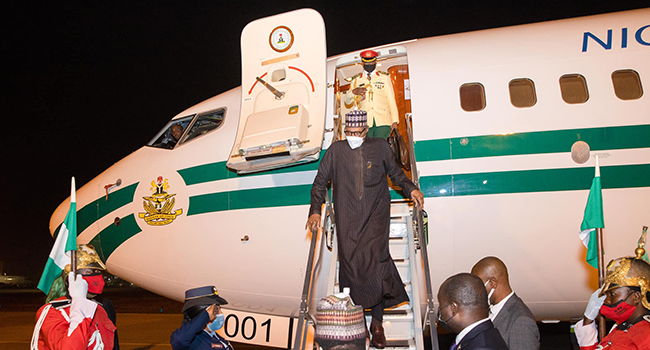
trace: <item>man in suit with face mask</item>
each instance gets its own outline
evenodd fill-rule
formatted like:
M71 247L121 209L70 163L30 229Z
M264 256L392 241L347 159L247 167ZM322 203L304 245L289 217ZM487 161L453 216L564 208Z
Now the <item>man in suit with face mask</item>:
M487 350L508 350L508 347L488 316L489 312L485 288L481 279L474 275L467 273L460 273L449 278L440 286L437 297L439 305L438 320L441 326L457 334L455 341L449 350L472 350L476 349Z
M509 282L507 267L498 257L485 257L475 264L470 273L478 276L483 281L488 293L488 301L490 305L490 318L506 342L510 350L540 350L540 335L536 322L532 313L520 298L513 292Z

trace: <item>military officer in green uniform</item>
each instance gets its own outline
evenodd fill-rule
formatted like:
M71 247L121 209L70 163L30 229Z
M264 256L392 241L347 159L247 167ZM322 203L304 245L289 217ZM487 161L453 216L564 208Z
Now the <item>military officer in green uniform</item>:
M399 121L399 115L396 103L395 96L389 73L381 71L375 69L378 53L372 50L362 51L360 55L365 71L353 76L351 82L350 90L346 92L343 98L344 106L346 110L360 109L367 112L369 129L367 136L369 137L388 138L392 128L396 129Z

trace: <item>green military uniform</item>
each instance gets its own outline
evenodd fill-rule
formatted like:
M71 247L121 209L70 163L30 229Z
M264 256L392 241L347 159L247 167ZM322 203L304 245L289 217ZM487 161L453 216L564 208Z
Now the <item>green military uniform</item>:
M390 133L392 123L399 123L399 115L396 103L395 95L389 73L376 70L371 73L364 72L353 76L351 82L350 90L346 92L343 98L344 106L346 110L354 109L355 105L358 109L366 111L368 116L368 124L370 127L367 137L374 137L387 138ZM362 87L366 88L366 92L355 100L355 96L352 91L357 87Z

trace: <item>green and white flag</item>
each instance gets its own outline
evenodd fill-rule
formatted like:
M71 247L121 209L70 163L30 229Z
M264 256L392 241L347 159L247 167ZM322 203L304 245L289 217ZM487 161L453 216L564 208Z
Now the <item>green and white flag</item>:
M60 228L37 288L48 294L54 280L60 276L66 265L71 264L71 259L69 251L73 250L77 251L77 225L76 202L75 180L73 176L71 183L71 188L70 207L65 219Z
M596 156L596 163L595 176L592 182L584 214L584 217L580 229L579 237L587 248L586 262L595 268L598 268L597 234L596 232L596 228L604 228L604 220L601 182L598 156Z

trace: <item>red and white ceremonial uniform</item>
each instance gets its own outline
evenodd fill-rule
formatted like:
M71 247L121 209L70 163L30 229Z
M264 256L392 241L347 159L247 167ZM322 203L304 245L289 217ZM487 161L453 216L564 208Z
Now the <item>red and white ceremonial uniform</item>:
M79 349L108 350L113 349L115 326L108 317L104 309L94 301L82 298L70 300L63 297L43 306L38 311L36 317L37 322L32 339L31 350L44 350L48 349L55 350L63 349L75 350Z
M650 349L650 316L645 316L644 318L627 329L621 330L615 327L599 344L597 338L597 330L595 322L585 326L582 320L577 323L574 328L577 339L581 349L582 350L610 349L615 350L643 350Z

